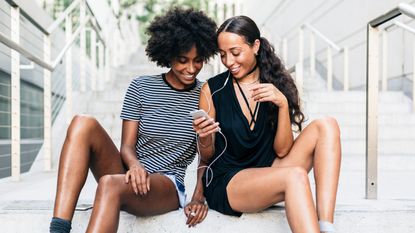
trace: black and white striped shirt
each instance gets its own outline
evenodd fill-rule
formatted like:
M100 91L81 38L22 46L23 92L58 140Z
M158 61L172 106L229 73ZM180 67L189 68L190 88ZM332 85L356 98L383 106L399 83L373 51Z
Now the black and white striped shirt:
M197 80L193 86L185 90L177 90L166 82L164 75L156 75L154 76L142 76L134 79L128 88L124 101L121 113L121 119L126 120L139 121L138 138L136 146L137 157L149 173L172 173L177 177L178 181L184 184L185 171L187 167L194 159L196 152L196 147L195 134L192 127L192 119L189 115L190 111L198 109L199 95L201 87L201 82Z

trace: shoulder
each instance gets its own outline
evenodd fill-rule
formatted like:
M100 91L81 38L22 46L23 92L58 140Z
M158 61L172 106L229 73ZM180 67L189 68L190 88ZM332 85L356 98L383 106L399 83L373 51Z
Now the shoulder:
M228 82L230 77L230 73L229 71L225 71L225 72L219 74L209 79L208 79L207 83L208 83L211 90L215 90L222 87L226 84L227 80Z

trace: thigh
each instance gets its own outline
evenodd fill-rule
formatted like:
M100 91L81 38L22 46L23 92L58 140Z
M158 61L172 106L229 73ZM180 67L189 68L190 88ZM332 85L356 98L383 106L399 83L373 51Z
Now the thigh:
M127 212L137 216L148 216L162 214L179 208L179 201L177 192L175 186L171 180L165 176L157 173L150 175L150 190L145 196L137 195L134 192L130 184L126 184L124 180L124 175L119 175L115 176L119 185L121 196L121 209Z
M95 125L91 134L91 145L90 168L94 176L97 181L104 175L111 174L124 174L126 171L121 158L121 154L111 138L102 126L97 121Z
M251 168L243 170L236 174L227 185L227 192L229 203L233 210L240 212L257 212L267 208L274 204L284 200L284 194L286 183L286 175L290 168L277 168L270 167L266 168Z
M303 167L306 171L310 171L312 167L313 161L313 155L315 148L317 140L318 134L318 130L315 126L311 124L305 128L299 135L295 140L291 149L289 153L285 157L281 158L276 158L273 163L271 167Z

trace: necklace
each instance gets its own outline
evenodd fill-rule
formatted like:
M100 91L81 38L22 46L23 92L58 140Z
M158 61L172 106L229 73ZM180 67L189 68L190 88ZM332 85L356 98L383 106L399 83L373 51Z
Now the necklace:
M239 81L239 84L246 85L250 85L255 83L259 81L259 78L256 79L256 80L249 82L243 82Z

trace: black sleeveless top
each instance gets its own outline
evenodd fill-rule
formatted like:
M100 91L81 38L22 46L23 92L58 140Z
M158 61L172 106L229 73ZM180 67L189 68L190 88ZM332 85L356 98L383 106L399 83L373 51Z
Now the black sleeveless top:
M224 153L211 166L213 174L209 172L209 180L212 179L212 184L208 180L209 186L216 184L215 180L220 179L224 175L230 172L236 174L236 172L246 168L261 167L268 167L272 165L273 161L276 157L273 147L273 143L277 127L272 127L269 121L270 102L266 102L260 103L257 118L253 130L250 129L248 121L244 115L238 100L233 86L232 75L227 71L207 80L212 96L214 107L216 111L216 121L220 123L221 132L226 136L227 143L227 147ZM218 155L222 153L225 147L225 139L220 133L216 133L215 138L215 151L214 155L210 161L213 161ZM204 177L204 182L206 186L206 177ZM275 124L277 126L277 118Z

